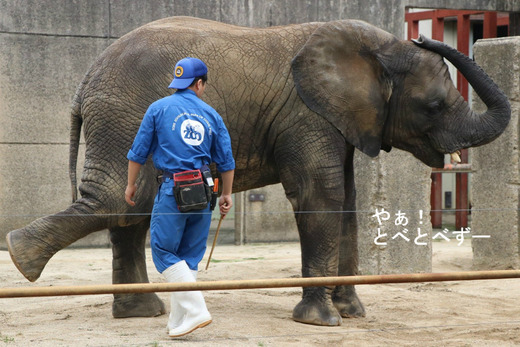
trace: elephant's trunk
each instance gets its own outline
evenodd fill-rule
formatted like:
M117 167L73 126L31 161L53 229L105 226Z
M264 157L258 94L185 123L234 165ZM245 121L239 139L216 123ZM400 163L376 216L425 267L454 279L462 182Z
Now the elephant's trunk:
M420 38L413 41L419 46L439 54L451 62L464 76L487 107L487 111L479 115L468 107L466 113L461 119L463 124L452 125L457 127L461 131L457 133L456 148L451 148L450 150L472 147L483 145L492 141L496 138L504 131L508 124L511 116L511 110L509 102L506 96L494 82L473 60L449 46L441 42L428 39L421 35Z

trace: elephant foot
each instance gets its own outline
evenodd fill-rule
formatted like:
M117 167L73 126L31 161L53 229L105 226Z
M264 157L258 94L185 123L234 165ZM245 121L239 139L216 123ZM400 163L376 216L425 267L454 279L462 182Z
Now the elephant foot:
M165 314L166 312L165 306L161 299L154 293L146 293L142 294L118 294L114 295L114 300L112 308L112 313L114 318L143 317L153 317Z
M35 240L29 233L22 229L18 229L10 232L7 234L6 239L8 250L12 260L17 269L22 273L22 275L32 282L36 281L40 276L47 263L54 253L45 249L46 244L42 242L43 247L36 243L40 240Z
M342 319L336 308L333 305L330 299L330 295L320 296L315 295L309 296L304 295L304 297L297 306L293 309L293 320L303 323L324 326L338 326L342 324Z
M365 317L366 313L363 305L357 295L354 286L337 286L334 291L332 295L332 300L335 307L342 317L349 318L354 318Z

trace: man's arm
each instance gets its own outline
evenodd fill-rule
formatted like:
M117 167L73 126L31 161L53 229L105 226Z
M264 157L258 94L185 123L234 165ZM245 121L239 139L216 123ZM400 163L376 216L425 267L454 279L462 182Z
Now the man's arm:
M225 216L229 212L233 205L232 197L231 196L232 192L232 188L234 176L234 170L229 170L221 173L222 179L222 194L219 201L219 206L221 215Z
M129 160L128 169L128 181L125 193L125 199L128 204L135 207L135 201L132 200L134 197L137 190L137 186L136 181L139 174L141 168L141 164L133 161Z

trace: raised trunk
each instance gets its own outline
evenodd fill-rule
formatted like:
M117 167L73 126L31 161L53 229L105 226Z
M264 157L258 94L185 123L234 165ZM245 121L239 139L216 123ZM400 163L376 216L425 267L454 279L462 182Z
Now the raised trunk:
M511 110L509 102L506 96L494 82L473 60L449 46L441 42L428 39L421 35L419 39L414 41L419 46L439 54L451 62L464 76L487 107L487 111L481 114L477 114L470 109L468 114L463 120L464 124L461 124L462 131L458 134L457 148L449 149L452 150L483 145L492 141L496 138L504 131L508 124L511 116Z

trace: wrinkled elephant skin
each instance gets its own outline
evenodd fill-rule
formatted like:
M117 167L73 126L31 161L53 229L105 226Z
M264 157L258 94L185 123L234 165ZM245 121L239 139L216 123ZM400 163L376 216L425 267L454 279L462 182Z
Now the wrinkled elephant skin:
M415 42L403 41L388 33L361 21L349 20L259 29L246 28L187 17L174 17L153 22L127 34L106 49L88 71L74 98L71 120L71 176L74 202L67 210L35 221L26 227L10 232L7 238L12 258L19 270L32 282L39 277L46 263L56 252L92 232L108 228L113 246L113 283L147 282L144 250L150 212L157 187L155 170L149 161L141 173L136 207L129 207L124 200L127 169L126 155L145 111L152 102L171 93L168 89L175 62L187 55L204 60L209 69L205 100L221 114L230 132L236 164L234 192L242 191L281 182L295 212L310 211L342 211L355 209L355 191L353 173L353 156L355 147L371 157L395 147L408 151L429 166L442 167L445 154L490 142L502 133L510 118L510 108L507 98L482 70L471 60L441 43L421 37ZM356 275L358 262L356 217L351 214L295 213L301 244L303 277ZM362 317L366 314L353 286L303 288L303 298L293 311L293 320L321 325L340 325L343 317ZM114 317L151 316L164 313L164 305L155 295L115 295L113 313ZM467 78L489 109L482 114L474 114L452 84L443 57L450 60ZM79 190L82 197L76 197L76 164L80 132L83 127L86 144L86 158Z

